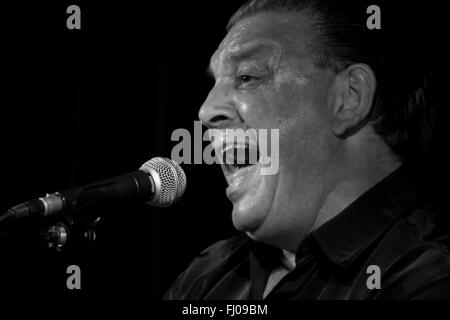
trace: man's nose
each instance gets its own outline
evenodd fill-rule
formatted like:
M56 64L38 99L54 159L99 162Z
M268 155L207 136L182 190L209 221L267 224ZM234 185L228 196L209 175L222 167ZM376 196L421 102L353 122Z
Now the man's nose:
M210 92L207 98L201 107L198 115L201 122L209 128L220 129L238 125L242 121L235 103L233 99L232 93L223 86L215 86Z

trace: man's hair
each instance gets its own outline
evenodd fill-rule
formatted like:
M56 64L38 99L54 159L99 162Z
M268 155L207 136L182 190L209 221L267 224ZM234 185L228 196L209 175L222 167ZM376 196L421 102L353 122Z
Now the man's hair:
M419 36L400 21L402 11L394 13L387 4L374 1L368 3L363 0L251 0L242 6L231 18L227 26L227 31L242 19L264 12L303 12L311 18L314 42L310 48L314 56L315 65L320 68L330 68L338 73L355 63L365 63L371 67L377 79L377 87L371 112L366 120L371 123L375 131L402 161L409 159L420 159L427 155L430 150L433 121L433 109L427 97L427 85L425 76L418 64L421 59L416 59L418 50L417 43L422 43L415 37ZM366 24L369 15L366 9L372 4L378 4L383 14L381 30L369 30Z

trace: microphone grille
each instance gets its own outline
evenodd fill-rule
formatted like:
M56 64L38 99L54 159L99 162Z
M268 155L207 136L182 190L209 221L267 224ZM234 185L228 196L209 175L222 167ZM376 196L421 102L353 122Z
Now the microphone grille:
M159 157L155 157L143 164L140 169L151 174L155 183L155 196L150 202L151 205L158 207L166 207L171 205L178 201L181 198L185 191L187 182L185 174L181 167L171 159Z

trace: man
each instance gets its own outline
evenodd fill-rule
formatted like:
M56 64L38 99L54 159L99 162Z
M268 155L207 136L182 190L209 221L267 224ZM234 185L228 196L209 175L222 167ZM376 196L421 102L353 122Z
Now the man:
M400 61L387 56L374 40L378 35L366 27L366 7L351 1L301 0L253 0L238 10L229 22L228 33L211 59L210 68L216 82L199 112L200 119L207 127L220 130L233 129L279 129L279 171L272 175L261 175L262 162L246 167L222 165L228 184L227 195L233 204L232 221L241 235L219 242L204 250L178 278L166 294L165 299L437 299L450 297L450 255L445 230L441 233L418 180L411 177L413 161L423 157L429 144L432 111L426 103L423 78L406 72L408 68L402 69Z

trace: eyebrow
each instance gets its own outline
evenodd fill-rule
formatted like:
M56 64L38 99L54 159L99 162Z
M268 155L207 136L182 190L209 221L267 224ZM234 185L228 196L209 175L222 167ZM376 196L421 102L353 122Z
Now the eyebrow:
M244 60L248 60L260 54L266 50L274 50L275 46L267 42L255 41L255 44L248 44L248 46L243 49L237 51L230 54L230 59L236 63L240 62ZM210 77L215 78L215 74L211 64L207 68L206 72Z

